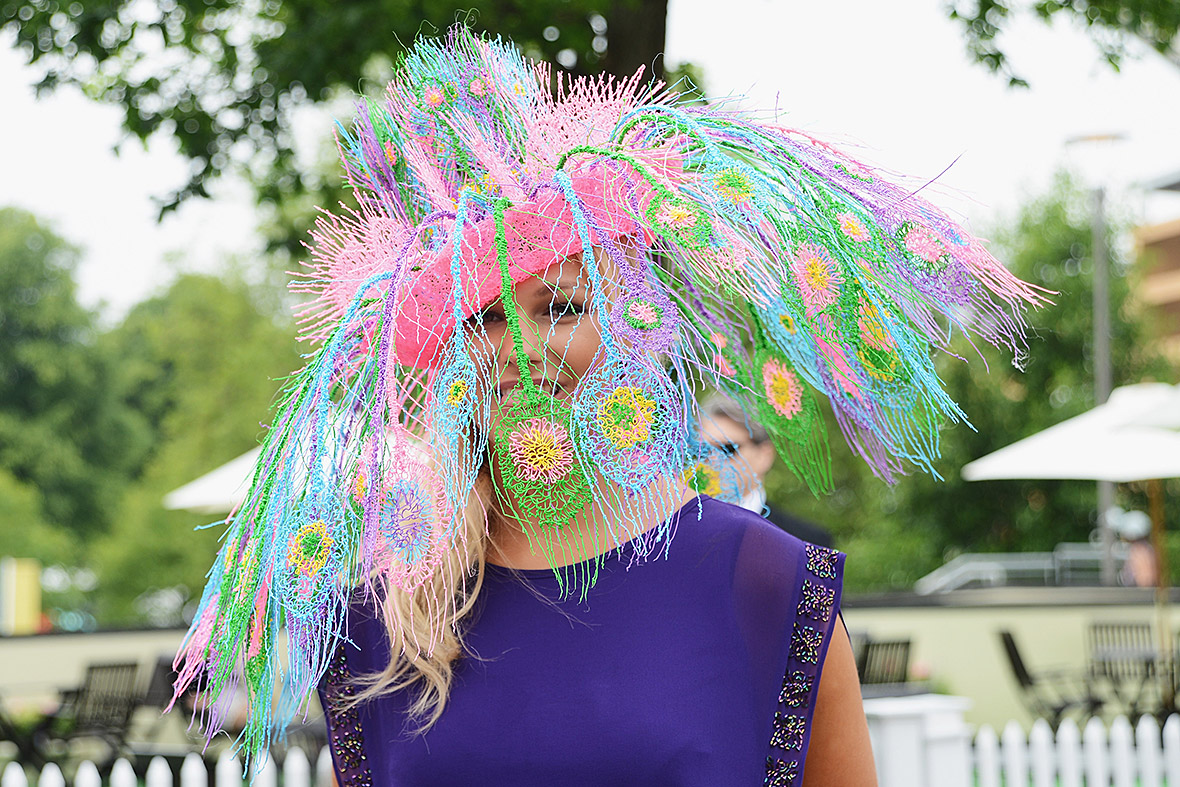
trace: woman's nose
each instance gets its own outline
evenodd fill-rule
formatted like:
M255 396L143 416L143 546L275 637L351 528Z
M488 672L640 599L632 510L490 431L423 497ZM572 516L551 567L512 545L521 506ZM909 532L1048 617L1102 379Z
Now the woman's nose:
M533 367L543 368L546 355L546 337L545 329L536 321L526 314L520 314L519 323L521 338L521 352L522 358L517 358L513 347L509 348L512 362L519 364L521 360L527 363L529 368L522 368L518 370L521 377L531 376ZM511 338L508 344L512 344Z

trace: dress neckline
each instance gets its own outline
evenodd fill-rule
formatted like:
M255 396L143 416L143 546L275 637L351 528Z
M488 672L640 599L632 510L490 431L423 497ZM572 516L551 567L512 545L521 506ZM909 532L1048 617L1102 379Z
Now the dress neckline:
M515 568L485 561L485 571L501 576L521 576L531 578L553 577L557 574L568 572L576 573L593 570L595 562L598 569L622 559L624 552L633 553L637 543L664 525L678 525L682 514L691 507L699 510L713 498L703 493L698 493L687 500L661 523L610 548L597 556L573 563L553 567L539 568Z

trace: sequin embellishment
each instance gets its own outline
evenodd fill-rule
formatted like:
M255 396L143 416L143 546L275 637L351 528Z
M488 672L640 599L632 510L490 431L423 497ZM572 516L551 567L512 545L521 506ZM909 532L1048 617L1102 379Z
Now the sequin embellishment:
M840 583L841 555L834 550L806 544L799 561L800 581L795 621L792 628L786 668L770 735L765 785L769 787L800 787L808 744L810 720L818 685L825 642L831 630L833 613L837 606ZM810 620L818 625L807 625ZM782 757L789 752L790 758Z
M346 660L343 643L337 650L327 670L327 695L330 707L326 709L330 727L330 744L335 757L338 784L342 787L372 787L373 782L364 749L364 735L357 708L339 708L338 704L351 698L356 692Z
M819 653L823 640L823 633L813 627L796 623L792 641L791 651L794 658L807 664L818 664L819 658Z
M798 615L825 622L829 620L835 599L835 590L831 588L826 588L809 580L804 583L801 593L801 599L797 609Z
M771 746L794 751L798 751L802 749L806 724L805 718L799 715L776 713L774 724L774 733L771 740Z
M773 758L767 758L767 774L764 787L795 787L798 776L798 761L789 761Z
M826 579L834 579L836 575L836 565L838 553L834 550L810 544L806 546L807 570L818 577Z
M778 700L789 708L802 708L806 706L813 685L813 677L801 671L793 671L784 677L783 687Z

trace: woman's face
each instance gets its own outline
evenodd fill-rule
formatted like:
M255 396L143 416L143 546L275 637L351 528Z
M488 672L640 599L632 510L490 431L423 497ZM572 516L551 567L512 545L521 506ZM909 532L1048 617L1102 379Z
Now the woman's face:
M561 400L570 399L580 381L593 365L602 343L601 323L592 307L590 282L580 254L555 262L540 274L515 284L510 295L519 318L526 368L520 368L502 297L466 320L464 324L470 356L477 370L481 386L489 386L492 390L477 392L491 395L492 405L488 434L495 435L503 412L521 395L521 380L528 376L541 391Z

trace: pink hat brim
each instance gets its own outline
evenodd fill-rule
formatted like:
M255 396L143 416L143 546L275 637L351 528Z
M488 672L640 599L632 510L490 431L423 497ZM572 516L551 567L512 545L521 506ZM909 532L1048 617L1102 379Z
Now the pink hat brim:
M514 284L543 272L552 265L582 251L582 241L571 209L563 193L556 188L544 188L534 201L506 209L504 218L509 274ZM427 258L430 262L413 281L396 320L396 359L404 365L425 369L433 367L443 345L451 338L455 323L453 311L452 244L448 244ZM645 232L635 218L645 210L655 192L646 181L622 177L606 166L600 165L570 176L590 227L590 242L596 245ZM501 274L497 258L494 220L490 216L468 226L463 230L461 271L462 287L461 311L464 319L480 311L501 296Z

